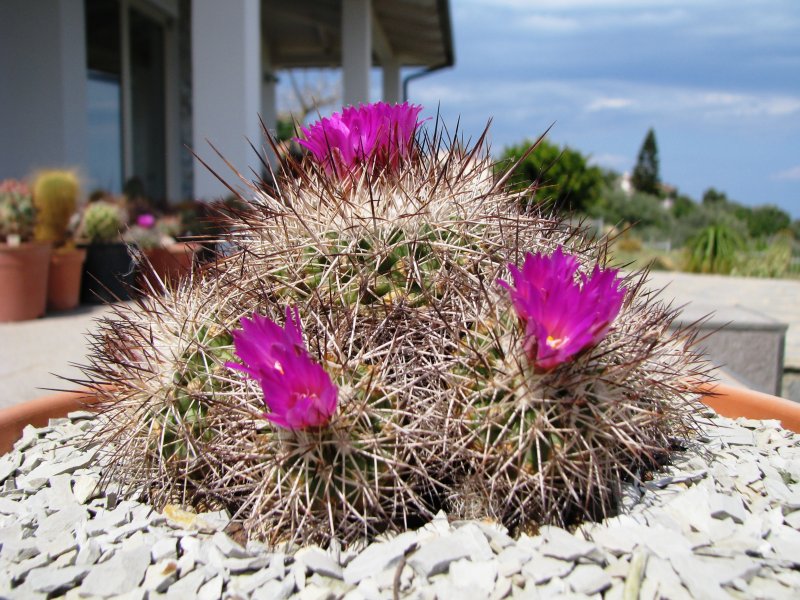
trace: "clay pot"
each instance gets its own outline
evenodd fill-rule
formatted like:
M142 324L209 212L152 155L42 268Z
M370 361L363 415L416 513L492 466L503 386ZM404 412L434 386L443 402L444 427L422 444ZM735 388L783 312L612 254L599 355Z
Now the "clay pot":
M65 417L69 412L89 409L96 400L96 396L89 392L60 392L9 407L0 409L0 456L12 449L15 441L19 439L25 426L29 424L39 427L46 426L51 418Z
M714 384L708 386L702 401L721 415L732 418L744 417L751 419L774 419L779 420L784 428L800 433L800 403L745 388L740 388L723 384Z
M48 283L47 304L48 310L61 311L74 309L79 303L82 273L87 253L85 249L71 248L73 249L60 249L53 252L51 256Z
M154 274L166 285L174 285L183 277L190 273L194 263L194 257L198 250L198 244L182 242L178 242L165 247L152 248L144 251L152 267L152 271L145 269L143 275L152 287L157 290L161 289L161 284L155 279Z
M44 315L46 307L48 274L51 251L50 244L24 243L18 246L0 245L0 322L19 321L37 318Z

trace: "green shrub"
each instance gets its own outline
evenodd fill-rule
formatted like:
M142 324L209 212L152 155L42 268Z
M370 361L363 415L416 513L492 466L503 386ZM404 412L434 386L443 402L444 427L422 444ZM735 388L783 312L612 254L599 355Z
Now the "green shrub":
M740 254L732 271L733 275L752 277L781 278L787 276L791 269L792 261L792 246L793 240L789 231L774 236L766 243L748 252Z
M717 223L707 227L699 232L687 245L688 254L686 267L689 272L702 273L708 273L729 274L733 268L737 257L737 253L744 248L744 240L733 228L724 223Z

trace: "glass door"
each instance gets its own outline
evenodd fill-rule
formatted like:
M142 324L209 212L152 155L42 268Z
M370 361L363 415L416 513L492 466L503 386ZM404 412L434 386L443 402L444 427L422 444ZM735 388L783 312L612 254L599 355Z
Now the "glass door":
M122 191L123 171L122 96L122 58L120 42L120 28L119 7L117 2L104 0L86 0L87 69L88 73L87 89L88 127L88 175L90 190L100 188L116 194Z
M145 196L157 203L166 202L166 141L165 137L166 111L165 76L165 33L163 24L131 7L128 16L129 38L130 108L131 159L132 172L130 176L138 179Z
M116 193L126 190L147 198L158 204L165 202L167 194L166 119L166 21L149 5L136 0L85 0L88 68L89 174L90 185Z

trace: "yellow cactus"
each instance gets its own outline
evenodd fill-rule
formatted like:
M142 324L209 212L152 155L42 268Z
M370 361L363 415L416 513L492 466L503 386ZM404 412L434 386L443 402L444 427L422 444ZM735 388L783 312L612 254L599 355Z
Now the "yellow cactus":
M76 209L80 188L79 180L75 172L68 170L47 170L41 172L36 176L33 187L33 199L37 212L37 222L35 228L35 237L38 241L51 242L57 247L64 245L66 241L69 222Z

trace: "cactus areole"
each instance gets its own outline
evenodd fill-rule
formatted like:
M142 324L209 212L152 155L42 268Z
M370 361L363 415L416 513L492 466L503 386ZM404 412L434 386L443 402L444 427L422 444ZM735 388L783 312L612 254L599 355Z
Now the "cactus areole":
M548 371L567 361L586 348L595 345L605 337L611 324L620 311L626 293L615 269L601 269L597 264L589 277L581 273L577 282L578 261L576 257L563 252L559 246L551 256L527 253L521 270L514 264L508 265L513 281L513 286L501 279L497 282L508 290L514 307L526 330L525 351L536 371Z
M303 341L300 322L296 306L294 312L286 307L286 322L283 328L268 318L257 314L240 320L242 329L233 332L236 354L246 365L230 362L225 364L230 368L241 371L259 383L263 391L265 404L270 411L263 416L280 427L292 430L322 427L328 423L337 406L337 389L324 369L310 357Z
M423 107L407 103L391 105L383 102L344 108L341 113L333 113L330 117L321 119L308 127L300 128L306 139L294 138L299 144L309 150L315 162L323 166L327 173L342 179L352 175L358 175L363 166L370 168L376 173L384 171L396 172L404 160L409 158L413 147L412 140L419 124L418 116Z

